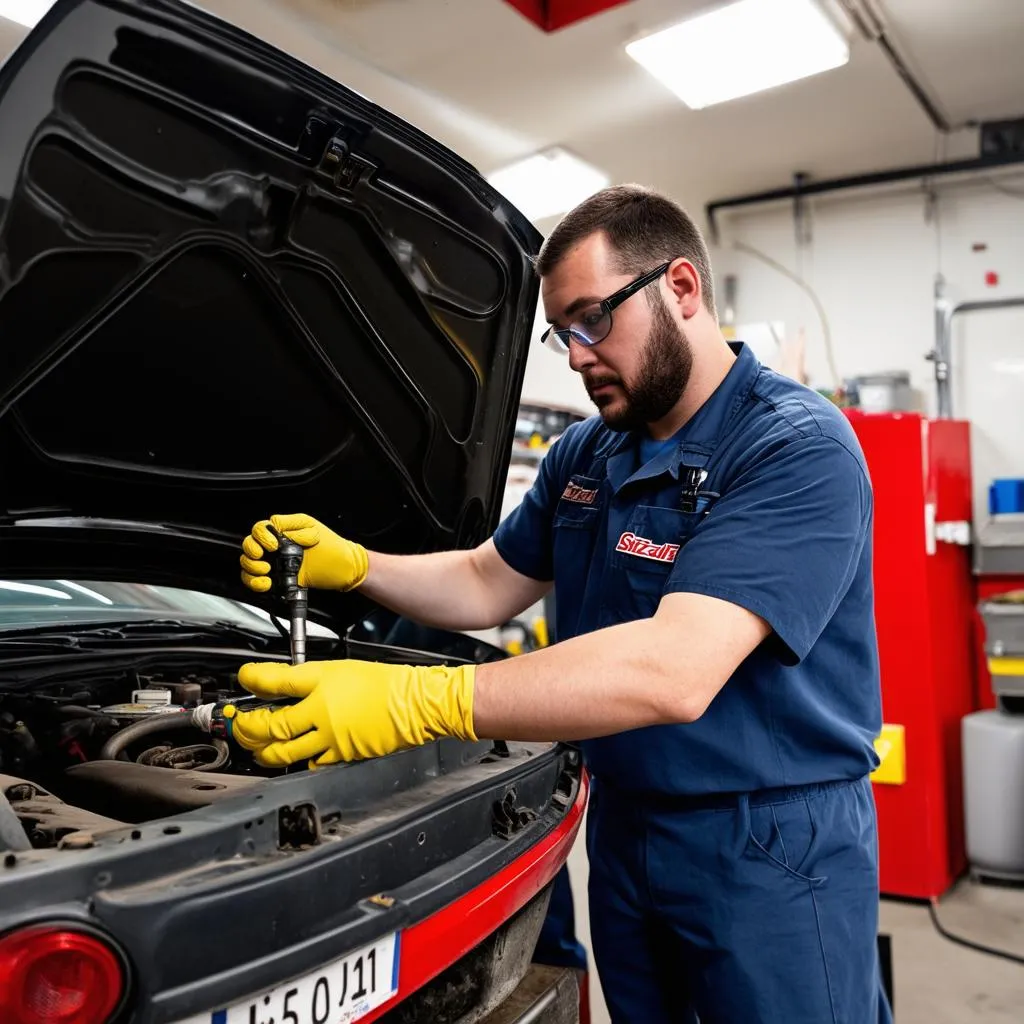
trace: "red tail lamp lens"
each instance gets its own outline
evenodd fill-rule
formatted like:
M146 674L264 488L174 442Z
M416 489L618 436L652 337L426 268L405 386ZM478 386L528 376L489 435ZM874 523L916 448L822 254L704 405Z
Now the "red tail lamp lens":
M105 1024L122 999L125 981L120 961L113 951L101 940L85 933L49 926L34 926L12 933L0 939L0 1020L7 1024Z

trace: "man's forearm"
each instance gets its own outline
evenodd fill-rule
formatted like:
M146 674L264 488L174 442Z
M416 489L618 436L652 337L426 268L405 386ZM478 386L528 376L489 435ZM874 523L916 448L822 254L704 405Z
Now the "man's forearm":
M370 552L367 578L360 587L361 593L407 618L425 625L454 630L476 630L494 627L514 616L537 599L547 587L519 575L504 564L491 543L487 542L478 549L440 552L421 555L393 555Z
M489 624L484 621L486 609L481 607L477 578L470 561L470 551L449 551L418 555L391 555L370 551L367 578L359 589L361 593L407 618L425 625L457 630L486 628Z
M656 646L666 641L652 618L605 628L533 653L477 667L473 706L474 730L480 738L519 740L574 740L601 736L644 726L683 721L693 717L678 683Z
M743 609L713 599L680 593L664 599L656 617L607 627L530 654L477 667L473 701L473 728L480 738L519 740L580 740L653 725L693 722L700 717L742 660L770 633L766 623Z

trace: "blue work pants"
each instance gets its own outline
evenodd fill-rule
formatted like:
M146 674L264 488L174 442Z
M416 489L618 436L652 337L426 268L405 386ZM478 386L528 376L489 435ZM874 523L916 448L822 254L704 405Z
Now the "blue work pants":
M879 903L876 813L869 779L736 796L716 806L644 799L617 791L594 778L587 825L592 943L595 963L614 1024L890 1024L892 1015L882 986L877 941Z

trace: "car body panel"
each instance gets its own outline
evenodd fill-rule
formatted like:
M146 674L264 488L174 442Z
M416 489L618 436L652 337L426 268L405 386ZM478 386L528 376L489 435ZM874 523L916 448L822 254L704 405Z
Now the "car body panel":
M312 510L332 527L381 551L413 552L477 544L496 526L538 289L531 259L540 241L536 230L470 166L414 128L286 55L193 7L170 0L59 0L0 70L0 435L0 563L6 572L45 577L53 567L74 578L164 582L237 597L237 542L256 516ZM339 623L354 621L364 606L354 594L311 594L311 611Z

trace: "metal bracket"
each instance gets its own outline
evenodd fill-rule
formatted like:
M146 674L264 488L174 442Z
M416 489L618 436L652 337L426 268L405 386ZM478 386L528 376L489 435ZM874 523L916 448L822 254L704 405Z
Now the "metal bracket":
M493 805L492 820L492 831L495 836L505 839L509 839L516 833L524 828L537 817L536 813L530 809L518 806L517 791L513 788L507 792L504 798Z
M795 239L798 250L812 243L812 233L806 199L803 193L803 188L809 177L806 172L796 172L793 176L794 185L793 210Z
M351 152L347 140L341 137L333 137L326 146L319 170L332 178L334 187L343 191L353 191L361 180L375 169L372 164Z

